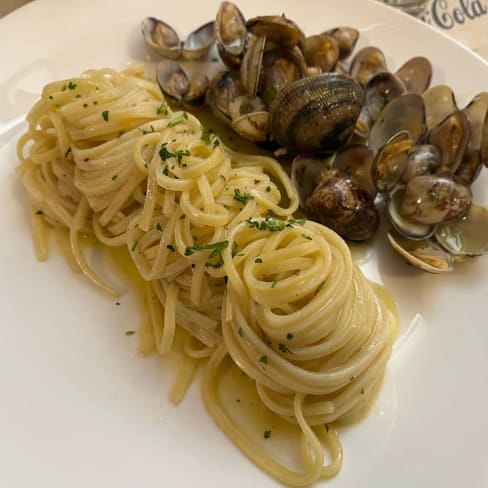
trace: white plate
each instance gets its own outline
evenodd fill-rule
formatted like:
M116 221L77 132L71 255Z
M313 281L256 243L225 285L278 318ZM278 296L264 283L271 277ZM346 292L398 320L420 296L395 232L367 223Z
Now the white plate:
M139 31L139 21L148 14L163 17L183 34L215 14L217 0L175 2L152 0L129 2L93 0L38 0L0 20L0 94L0 180L1 236L0 247L0 485L11 488L40 486L59 487L238 487L278 485L249 462L214 425L206 413L196 384L180 408L172 408L165 399L173 373L156 359L140 359L135 353L136 338L124 336L124 331L137 327L138 313L131 295L122 296L121 305L91 289L80 277L73 275L58 255L41 265L34 258L25 194L13 170L16 165L15 142L22 130L18 124L46 82L75 75L88 68L109 66L123 69L130 61L148 59ZM344 469L337 478L322 486L339 487L487 487L486 438L488 431L488 336L486 304L488 297L488 256L459 266L450 276L423 275L402 263L384 243L378 243L364 268L370 278L381 280L396 297L402 320L402 335L392 359L382 394L370 417L341 435L345 451ZM461 104L480 91L488 89L488 65L456 43L420 23L375 2L352 0L252 0L239 2L246 16L285 12L311 34L342 23L361 29L361 44L375 44L383 48L393 70L413 55L427 55L434 65L434 83L451 83ZM487 169L476 187L477 200L488 205Z

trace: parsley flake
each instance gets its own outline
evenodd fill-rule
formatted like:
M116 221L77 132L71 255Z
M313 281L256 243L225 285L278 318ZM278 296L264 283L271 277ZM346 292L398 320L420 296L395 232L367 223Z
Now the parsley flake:
M263 262L261 258L256 258L254 262L260 264L258 263L262 263Z
M102 112L102 116L105 121L108 121L109 119L109 112L110 111L106 110Z
M112 176L112 181L116 180L118 178L118 174L116 174Z
M241 203L245 204L250 200L254 199L254 196L247 192L243 194L241 192L239 188L235 188L234 191L234 196L233 198Z
M265 430L263 435L265 439L267 439L271 437L271 430Z
M268 360L267 355L263 355L259 360L260 362L264 364L268 364Z
M35 214L38 215L44 215L44 214L43 210L40 209L36 211Z
M71 147L68 147L64 154L64 159L66 159L71 152L71 150L72 152Z
M286 335L287 340L292 340L294 336L292 333L287 333L287 337Z
M162 102L160 106L158 108L156 113L159 115L162 115L160 114L167 116L168 114L168 106L166 102Z
M131 248L131 251L134 252L137 247L139 241L137 240L139 239L135 240Z
M159 232L162 232L162 227L160 223L158 222L157 221L156 228Z
M160 158L164 161L166 161L168 159L176 157L174 156L176 155L172 153L167 149L166 144L162 144L159 152Z
M281 343L279 345L278 343L278 348L281 352L286 353L293 354L288 348L285 344Z
M126 337L127 336L131 336L135 334L135 331L133 330L129 330L125 332Z

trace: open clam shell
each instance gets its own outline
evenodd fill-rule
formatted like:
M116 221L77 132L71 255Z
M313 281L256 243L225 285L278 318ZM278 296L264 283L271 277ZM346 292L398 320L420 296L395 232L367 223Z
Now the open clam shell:
M377 189L383 191L390 189L399 181L402 176L406 166L408 152L412 146L413 142L408 131L401 131L388 140L383 147L379 149L372 164L372 177Z
M303 208L305 202L313 192L317 185L320 178L320 174L326 167L323 160L312 154L301 154L294 157L291 167L291 179L298 193L300 204Z
M387 72L381 72L371 78L364 88L365 94L365 101L356 125L356 133L362 137L367 137L370 131L372 126L388 103L395 98L401 95L406 91L402 82L394 74Z
M210 21L190 33L183 43L181 50L182 55L185 59L192 60L200 59L208 52L215 41L216 37L215 25L215 21Z
M387 104L379 117L374 124L370 132L368 141L372 150L376 152L382 147L395 135L403 131L407 131L414 144L422 137L425 131L424 119L425 109L423 100L421 96L417 94L404 94L393 99Z
M332 163L332 167L350 175L357 180L360 186L370 194L373 199L377 193L376 186L372 177L372 167L374 156L370 148L365 145L357 144L353 145L349 145L345 148L338 151L335 155Z
M419 224L432 225L440 224L463 216L468 211L472 201L472 191L470 187L454 177L431 175L422 175L411 179L406 186L405 194L400 209L401 214L408 219Z
M262 73L262 63L264 50L266 39L263 35L259 37L255 36L250 41L247 49L243 57L240 69L240 76L245 89L250 97L256 97Z
M453 221L437 227L435 234L436 241L446 250L455 256L475 256L488 253L488 209L479 205L472 204L467 214L461 219Z
M441 162L439 166L436 170L436 174L442 175L455 173L460 164L470 139L470 128L468 120L464 112L457 110L445 118L439 125L428 132L426 140L429 144L433 144L441 150Z
M170 25L154 17L147 17L142 20L141 27L142 33L146 43L159 54L170 59L176 59L180 57L181 53L181 42L177 33Z
M260 16L249 19L246 24L248 31L257 36L265 36L269 42L273 43L277 46L287 46L291 47L296 46L303 50L305 45L305 35L301 28L293 21L284 16L267 15L269 16Z
M367 46L358 51L351 62L349 74L359 82L363 87L374 76L378 73L388 71L385 57L383 53L379 48L372 46Z
M392 247L396 251L410 264L424 271L437 274L441 273L453 271L453 259L450 253L447 252L430 240L425 240L415 241L407 239L394 232L388 232L387 236Z
M387 217L394 228L399 234L406 238L415 240L426 239L432 236L435 230L435 225L431 225L419 224L405 218L401 213L400 209L405 193L405 187L401 185L397 185L386 195L385 209Z
M359 31L354 28L346 26L338 26L338 27L325 31L324 34L327 34L333 37L337 42L339 49L339 59L342 60L348 57L352 52L358 40L359 36Z
M218 52L223 62L231 69L239 67L246 47L247 39L247 31L245 18L240 10L234 3L227 1L222 1L217 13L215 26Z
M429 144L420 144L412 147L407 155L407 159L402 176L402 182L407 183L416 176L424 175L433 173L439 166L441 161L441 152L436 146Z
M425 106L425 122L428 130L432 129L438 126L445 118L456 110L457 106L454 94L451 88L446 85L436 85L426 90L422 95Z
M305 41L305 45L304 54L307 65L320 68L321 72L329 72L334 70L340 55L340 48L338 42L333 36L326 34L319 34L317 35L308 36Z
M412 58L407 61L397 70L396 75L403 83L408 93L413 93L422 94L429 87L432 77L432 65L428 59L422 56L418 56Z

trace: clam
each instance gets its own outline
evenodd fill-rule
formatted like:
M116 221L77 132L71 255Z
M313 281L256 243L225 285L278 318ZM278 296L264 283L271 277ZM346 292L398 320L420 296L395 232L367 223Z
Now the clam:
M468 148L464 153L461 161L456 170L454 174L457 177L465 183L471 185L474 181L479 175L483 166L480 155L480 151L472 150Z
M217 43L217 48L222 61L230 68L239 68L246 47L247 35L246 22L242 13L234 3L226 1L221 2L217 14L215 24Z
M436 127L430 130L426 139L428 143L436 146L441 152L441 162L439 166L436 170L436 174L442 175L455 173L462 159L470 138L470 128L468 120L465 114L461 110L456 110L445 119Z
M441 161L441 152L436 146L429 144L419 144L411 148L407 155L407 159L402 176L402 182L407 183L412 179L417 176L433 173L439 166Z
M410 138L414 144L421 138L425 131L424 120L424 103L422 97L417 94L404 94L395 98L388 103L371 129L368 141L372 150L376 152L383 146L395 135L400 132L405 131L409 133Z
M310 196L317 185L320 178L320 174L325 168L324 161L316 156L311 154L302 154L296 156L293 160L291 167L291 179L298 193L300 204L303 207L306 201Z
M451 255L440 247L430 240L424 240L416 241L407 239L394 232L388 232L388 238L390 243L394 250L398 252L408 263L424 271L435 273L451 272L453 268L453 260Z
M337 169L353 177L363 189L369 193L372 198L376 197L377 189L372 177L372 165L374 156L370 148L365 145L359 144L354 144L340 150L336 153L332 163L332 168Z
M202 58L208 52L215 41L216 37L215 26L215 21L211 21L203 25L190 33L183 43L182 46L181 51L184 58L190 60L194 60Z
M251 40L241 62L240 71L241 80L247 92L250 97L256 97L262 72L262 62L266 38L264 37L258 37L254 36Z
M305 200L304 210L308 217L330 227L344 238L353 241L362 241L372 238L379 226L379 216L374 201L368 193L360 187L356 180L350 176L337 170L327 170L321 172L319 182L309 198Z
M385 210L390 222L396 231L401 235L407 238L417 240L422 239L426 239L432 236L436 227L435 225L431 225L415 223L407 219L401 214L400 209L405 193L405 187L402 185L397 185L387 194L385 204Z
M204 73L199 72L190 80L185 72L179 64L175 61L168 59L158 63L156 74L157 81L161 90L165 96L178 104L182 104L188 106L196 106L204 103L206 92L209 85L209 81L207 77Z
M427 129L431 129L439 125L447 116L455 111L457 107L453 91L448 85L437 85L430 88L423 93L422 96L425 106L425 122Z
M176 59L180 57L181 53L181 42L177 33L171 26L156 18L152 17L147 17L142 20L141 27L143 36L147 44L159 54L171 59Z
M260 94L263 101L266 107L270 107L277 94L287 85L307 75L307 67L301 50L296 46L290 49L276 49L266 52L263 57L262 66L262 76Z
M230 104L239 97L248 95L241 81L239 73L235 71L226 70L219 73L213 78L207 91L206 98L206 103L216 117L224 123L230 124L232 120L230 112Z
M488 92L482 92L475 97L463 110L469 122L471 135L468 145L468 150L477 154L479 157L480 167L483 161L485 165L488 165ZM477 156L471 156L472 160Z
M451 254L455 256L475 256L488 253L488 209L478 205L472 204L467 214L461 219L457 220L438 226L435 233L435 237L438 243Z
M349 56L352 52L356 44L359 37L359 31L355 28L344 26L340 26L335 28L327 30L323 33L333 37L337 42L339 49L339 59L343 60Z
M358 51L354 57L351 63L349 74L364 86L372 77L381 72L387 71L386 60L383 53L379 48L372 46L367 46Z
M413 93L422 94L429 87L432 77L432 66L429 60L421 55L408 60L397 70L396 75L403 83L408 93Z
M452 177L432 175L422 175L411 179L406 186L405 194L401 204L400 211L402 215L412 222L428 225L434 225L442 223L462 217L468 211L472 201L472 192L470 187L459 180Z
M294 22L283 15L281 16L270 15L268 16L260 16L249 19L246 24L248 31L257 36L265 36L269 42L281 47L286 46L290 47L297 46L302 50L305 45L305 35L299 26Z
M334 70L340 55L340 50L338 42L333 36L326 34L320 34L318 35L308 36L305 41L305 45L304 54L307 65L320 68L321 72L329 72Z
M400 180L406 166L408 152L412 146L412 141L407 131L402 131L393 136L383 147L379 149L372 164L372 177L377 189L383 191L390 189Z
M325 73L312 77L303 78L287 85L277 95L270 109L270 132L275 140L290 151L299 152L327 151L332 152L344 146L350 139L354 131L354 127L362 106L364 99L363 91L359 83L347 76L336 73Z
M239 96L229 104L229 113L232 119L231 126L236 132L246 139L256 142L264 142L268 137L269 115L262 102L259 98L251 98L247 96Z
M387 72L382 72L372 77L368 82L364 88L365 94L365 101L358 119L356 126L356 133L362 137L367 137L372 126L379 117L385 106L393 99L405 93L405 88L403 84L394 74Z

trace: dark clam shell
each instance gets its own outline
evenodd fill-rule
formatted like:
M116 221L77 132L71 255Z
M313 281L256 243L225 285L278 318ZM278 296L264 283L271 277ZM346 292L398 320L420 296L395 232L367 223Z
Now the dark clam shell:
M292 152L308 152L319 151L332 152L344 146L351 137L364 100L364 94L360 84L348 76L335 73L325 73L312 77L302 78L284 87L277 95L270 109L270 129L272 137L283 146Z
M337 41L339 48L339 59L344 59L348 57L352 52L356 44L359 37L359 31L354 28L346 26L340 26L326 31L323 33L331 36Z
M353 241L362 241L372 238L379 226L379 215L373 199L366 191L362 189L354 178L337 170L322 171L320 182L311 195L305 202L304 209L307 216L331 228L345 239Z
M408 93L414 93L421 94L429 87L432 77L432 66L430 62L427 58L420 56L409 59L399 68L396 74L404 84Z

